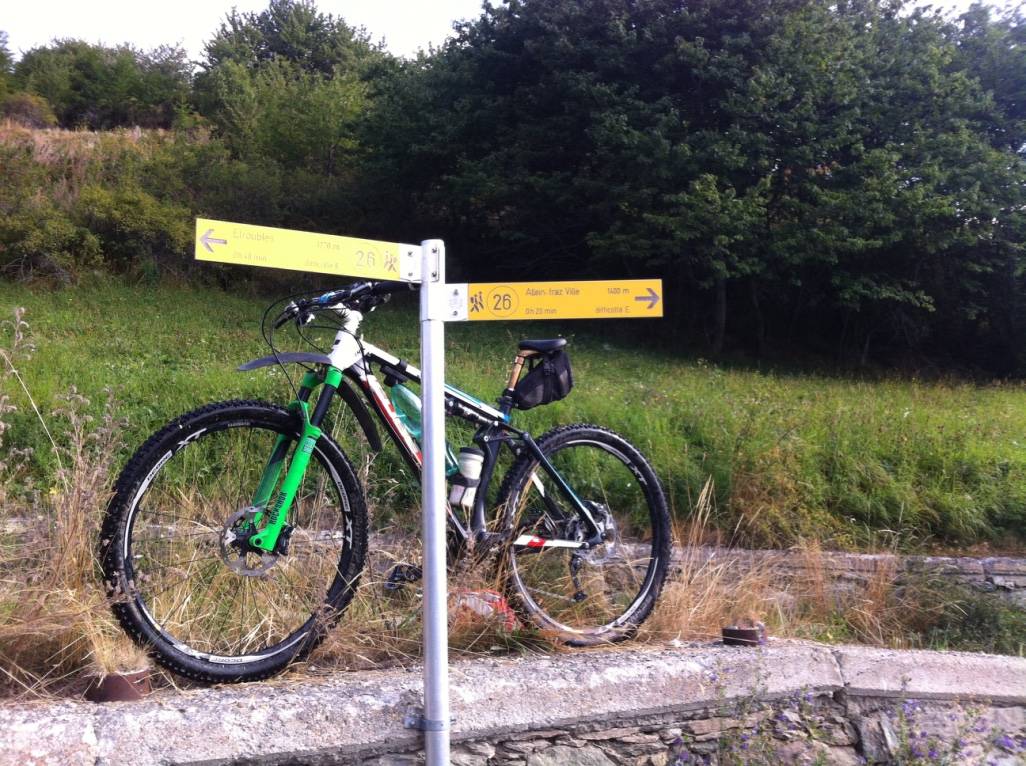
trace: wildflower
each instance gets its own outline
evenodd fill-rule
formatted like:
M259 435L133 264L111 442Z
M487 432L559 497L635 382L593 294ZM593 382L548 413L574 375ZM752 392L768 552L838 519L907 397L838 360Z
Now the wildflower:
M1016 749L1016 743L1008 734L1002 734L994 739L993 744L1005 750L1011 751Z

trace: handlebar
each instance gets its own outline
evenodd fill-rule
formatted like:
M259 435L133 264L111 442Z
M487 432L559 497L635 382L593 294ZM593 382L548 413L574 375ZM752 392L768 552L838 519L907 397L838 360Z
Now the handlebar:
M296 319L298 323L305 324L312 320L314 312L331 308L339 305L365 313L387 301L393 293L418 289L416 284L393 281L368 282L356 282L344 288L327 292L313 299L302 299L290 301L275 320L273 328L278 329L292 319Z

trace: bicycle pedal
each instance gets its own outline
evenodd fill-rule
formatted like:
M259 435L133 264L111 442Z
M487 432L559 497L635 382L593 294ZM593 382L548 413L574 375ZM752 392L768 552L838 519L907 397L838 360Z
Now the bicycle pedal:
M408 564L397 564L390 571L387 576L384 585L385 590L392 592L400 590L408 583L412 583L417 582L422 579L422 571L419 566Z

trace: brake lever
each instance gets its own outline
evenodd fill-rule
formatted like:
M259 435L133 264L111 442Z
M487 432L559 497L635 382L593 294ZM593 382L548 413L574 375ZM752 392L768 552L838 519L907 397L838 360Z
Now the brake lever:
M290 301L284 308L274 322L273 327L275 330L279 329L299 313L299 308L294 301Z

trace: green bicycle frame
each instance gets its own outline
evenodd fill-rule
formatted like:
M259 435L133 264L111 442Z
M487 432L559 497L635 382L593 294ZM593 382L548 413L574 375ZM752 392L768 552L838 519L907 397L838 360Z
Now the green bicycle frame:
M284 434L278 437L253 498L252 507L259 509L252 520L257 530L248 540L251 546L270 553L275 550L290 509L307 468L315 445L322 435L319 425L327 411L330 402L342 379L342 371L329 365L322 375L314 372L307 372L302 380L299 395L290 405L288 409L301 413L303 425L302 433L294 451L292 461L277 493L272 500L292 439ZM308 397L320 384L324 385L312 417L309 410Z

